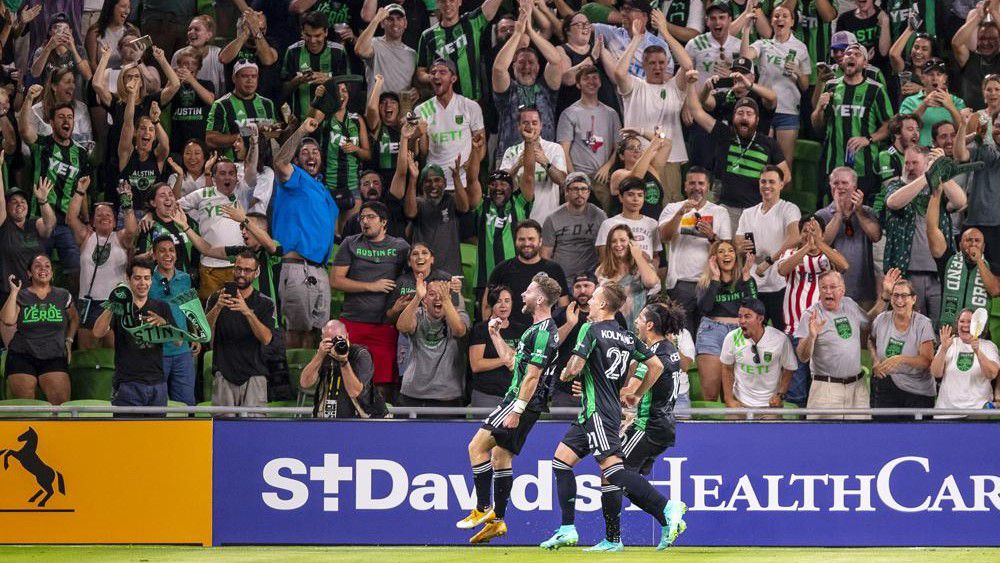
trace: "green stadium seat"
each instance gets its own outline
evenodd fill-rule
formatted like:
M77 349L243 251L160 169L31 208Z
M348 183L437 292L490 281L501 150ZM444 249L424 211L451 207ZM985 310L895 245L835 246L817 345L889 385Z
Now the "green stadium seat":
M189 414L172 412L173 413L167 413L167 418L186 418L190 416ZM168 400L167 407L184 407L188 406L184 403L179 401Z
M286 352L289 374L289 380L292 388L296 390L297 396L296 406L312 406L315 398L315 386L304 390L300 385L300 375L302 370L309 362L315 354L315 350L311 349L288 349Z
M207 350L202 353L202 383L203 399L211 404L212 394L214 387L214 378L212 373L213 351L211 350Z
M460 246L461 250L461 259L465 281L464 287L471 289L476 287L478 271L478 249L477 245L463 242Z
M110 407L111 405L110 401L94 399L82 399L80 400L71 400L62 404L62 406L93 406ZM112 416L111 410L104 412L81 412L77 414L77 417L84 418L108 418ZM72 414L68 412L63 412L58 415L60 417L72 417Z
M785 420L800 420L803 418L799 415L784 415L781 417ZM787 409L800 408L797 404L786 402L784 402L782 407Z
M114 374L114 349L102 348L81 350L73 353L69 369L71 384L71 399L76 400L110 400L113 391L112 382Z
M798 205L804 214L814 212L817 207L817 188L819 182L820 159L823 147L815 141L797 140L795 150L795 157L791 189L783 194L784 198Z
M49 402L43 400L33 399L6 399L0 401L0 406L52 406ZM14 412L0 412L0 418L29 418L50 417L51 413L47 413L12 411Z
M196 404L196 406L203 407L209 407L213 406L211 401L210 400L204 401ZM193 416L196 418L210 418L213 416L208 413L198 413Z
M700 400L696 401L692 400L691 403L691 408L725 408L725 404L717 401L706 401ZM726 418L722 415L693 415L691 419L698 420L723 420Z
M690 386L689 391L689 397L691 401L699 401L703 400L703 396L700 381L700 376L696 364L692 362L687 372Z

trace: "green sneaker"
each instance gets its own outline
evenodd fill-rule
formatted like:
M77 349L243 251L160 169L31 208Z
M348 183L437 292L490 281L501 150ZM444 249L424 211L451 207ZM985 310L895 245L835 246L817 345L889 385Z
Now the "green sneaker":
M661 530L661 540L656 549L660 551L665 549L673 544L681 533L686 530L686 524L682 518L688 507L683 502L677 501L669 501L664 510L664 515L666 523Z
M579 539L577 531L574 525L561 526L557 529L552 537L540 544L540 547L549 550L555 550L564 547L577 545Z
M584 549L585 552L624 552L624 546L622 542L612 542L606 539L604 539L599 543L591 547Z

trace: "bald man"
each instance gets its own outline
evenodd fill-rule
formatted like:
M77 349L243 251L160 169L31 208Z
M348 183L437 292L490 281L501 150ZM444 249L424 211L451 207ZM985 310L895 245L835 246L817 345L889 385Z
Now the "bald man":
M366 347L350 344L345 324L337 320L331 320L322 328L322 340L313 358L303 369L300 376L300 385L304 390L315 385L315 397L314 416L321 418L367 418L377 416L385 410L384 402L377 393L370 392L374 369L371 357ZM346 352L341 348L346 345Z

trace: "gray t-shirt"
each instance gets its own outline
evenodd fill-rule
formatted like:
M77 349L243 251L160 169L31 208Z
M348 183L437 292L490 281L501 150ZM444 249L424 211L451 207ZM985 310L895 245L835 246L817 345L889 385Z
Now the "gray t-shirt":
M607 218L605 212L589 202L582 212L576 213L566 204L561 205L555 212L545 219L542 232L543 245L554 247L552 259L562 267L570 281L577 273L594 271L597 265L598 257L595 246L596 236L601 225ZM573 285L568 280L568 285Z
M821 302L817 302L806 309L794 333L795 338L801 339L808 337L808 321L813 311L817 311L826 322L817 337L810 363L811 374L837 378L845 378L855 376L861 372L861 333L868 327L869 323L866 313L850 298L845 296L842 300L840 308L834 311L829 311L824 308Z
M416 67L416 51L401 42L389 43L383 35L372 39L373 54L371 59L364 59L366 76L366 82L369 86L368 91L369 96L377 74L381 74L384 80L383 91L397 93L410 87Z
M348 266L347 277L355 281L370 282L384 279L395 280L399 276L407 262L409 250L409 246L403 239L387 235L381 242L373 242L365 238L363 234L348 236L341 244L333 262L333 266ZM353 321L379 324L384 322L385 314L389 306L387 293L366 292L354 293L345 292L341 318Z
M877 316L872 323L872 336L876 345L875 353L879 357L873 357L873 364L896 355L918 356L921 343L935 340L932 322L924 315L914 312L908 327L903 333L897 330L893 321L891 311L886 311ZM932 397L936 395L936 388L934 380L928 368L919 369L901 362L890 375L897 387L906 392Z
M846 288L846 295L856 301L865 302L876 298L873 250L872 241L867 237L862 229L857 214L853 214L849 222L843 222L833 242L832 246L841 253L851 266L843 275ZM835 212L834 203L817 211L816 215L823 218L828 224ZM871 217L875 217L870 207L864 206L861 211ZM851 231L851 236L847 235L849 223Z
M425 243L434 252L435 266L451 275L462 275L461 250L459 236L459 219L453 195L445 193L440 201L436 203L428 198L422 197L417 199L417 215L413 222L413 241Z
M965 224L969 226L1000 226L1000 207L997 203L1000 199L1000 167L998 163L1000 159L1000 149L992 143L984 143L978 146L972 145L971 161L981 161L987 164L986 168L973 174L971 183L968 189L968 205L966 209L966 219Z
M456 338L452 335L444 318L437 320L429 319L422 305L416 312L417 327L415 331L410 337L410 358L402 376L401 393L411 398L437 400L452 400L462 397L464 391L465 369L465 347L462 339ZM468 332L471 324L468 315L464 309L459 309L458 313Z
M914 233L910 250L911 254L908 271L915 272L937 272L936 262L931 254L927 235L926 220L925 214L917 213Z
M595 107L589 108L582 105L581 101L577 101L565 109L559 119L556 135L559 144L570 142L570 156L575 170L580 171L592 176L602 166L606 163L615 149L615 144L622 125L618 114L607 105L600 103Z

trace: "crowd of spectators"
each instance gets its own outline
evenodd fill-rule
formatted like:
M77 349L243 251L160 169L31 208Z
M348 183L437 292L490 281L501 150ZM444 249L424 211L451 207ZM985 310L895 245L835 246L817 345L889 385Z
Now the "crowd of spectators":
M492 318L511 347L531 322L521 295L542 271L563 285L563 295L554 311L563 366L599 283L614 280L628 295L617 320L631 330L646 303L671 300L685 308L685 329L671 337L682 353L678 404L698 398L731 406L890 407L982 407L1000 396L998 351L974 310L993 310L1000 286L1000 0L945 2L902 0L214 0L17 0L0 3L0 280L7 383L12 397L70 400L72 354L100 347L115 350L114 405L196 404L258 407L301 388L320 416L378 416L386 406L494 406L511 382L510 366L500 359L486 327ZM142 324L191 330L196 321L181 303L195 293L203 305L210 342L138 337ZM967 161L986 167L937 182L935 172ZM579 404L570 388L553 383L553 405ZM289 367L289 351L312 350L301 375Z

